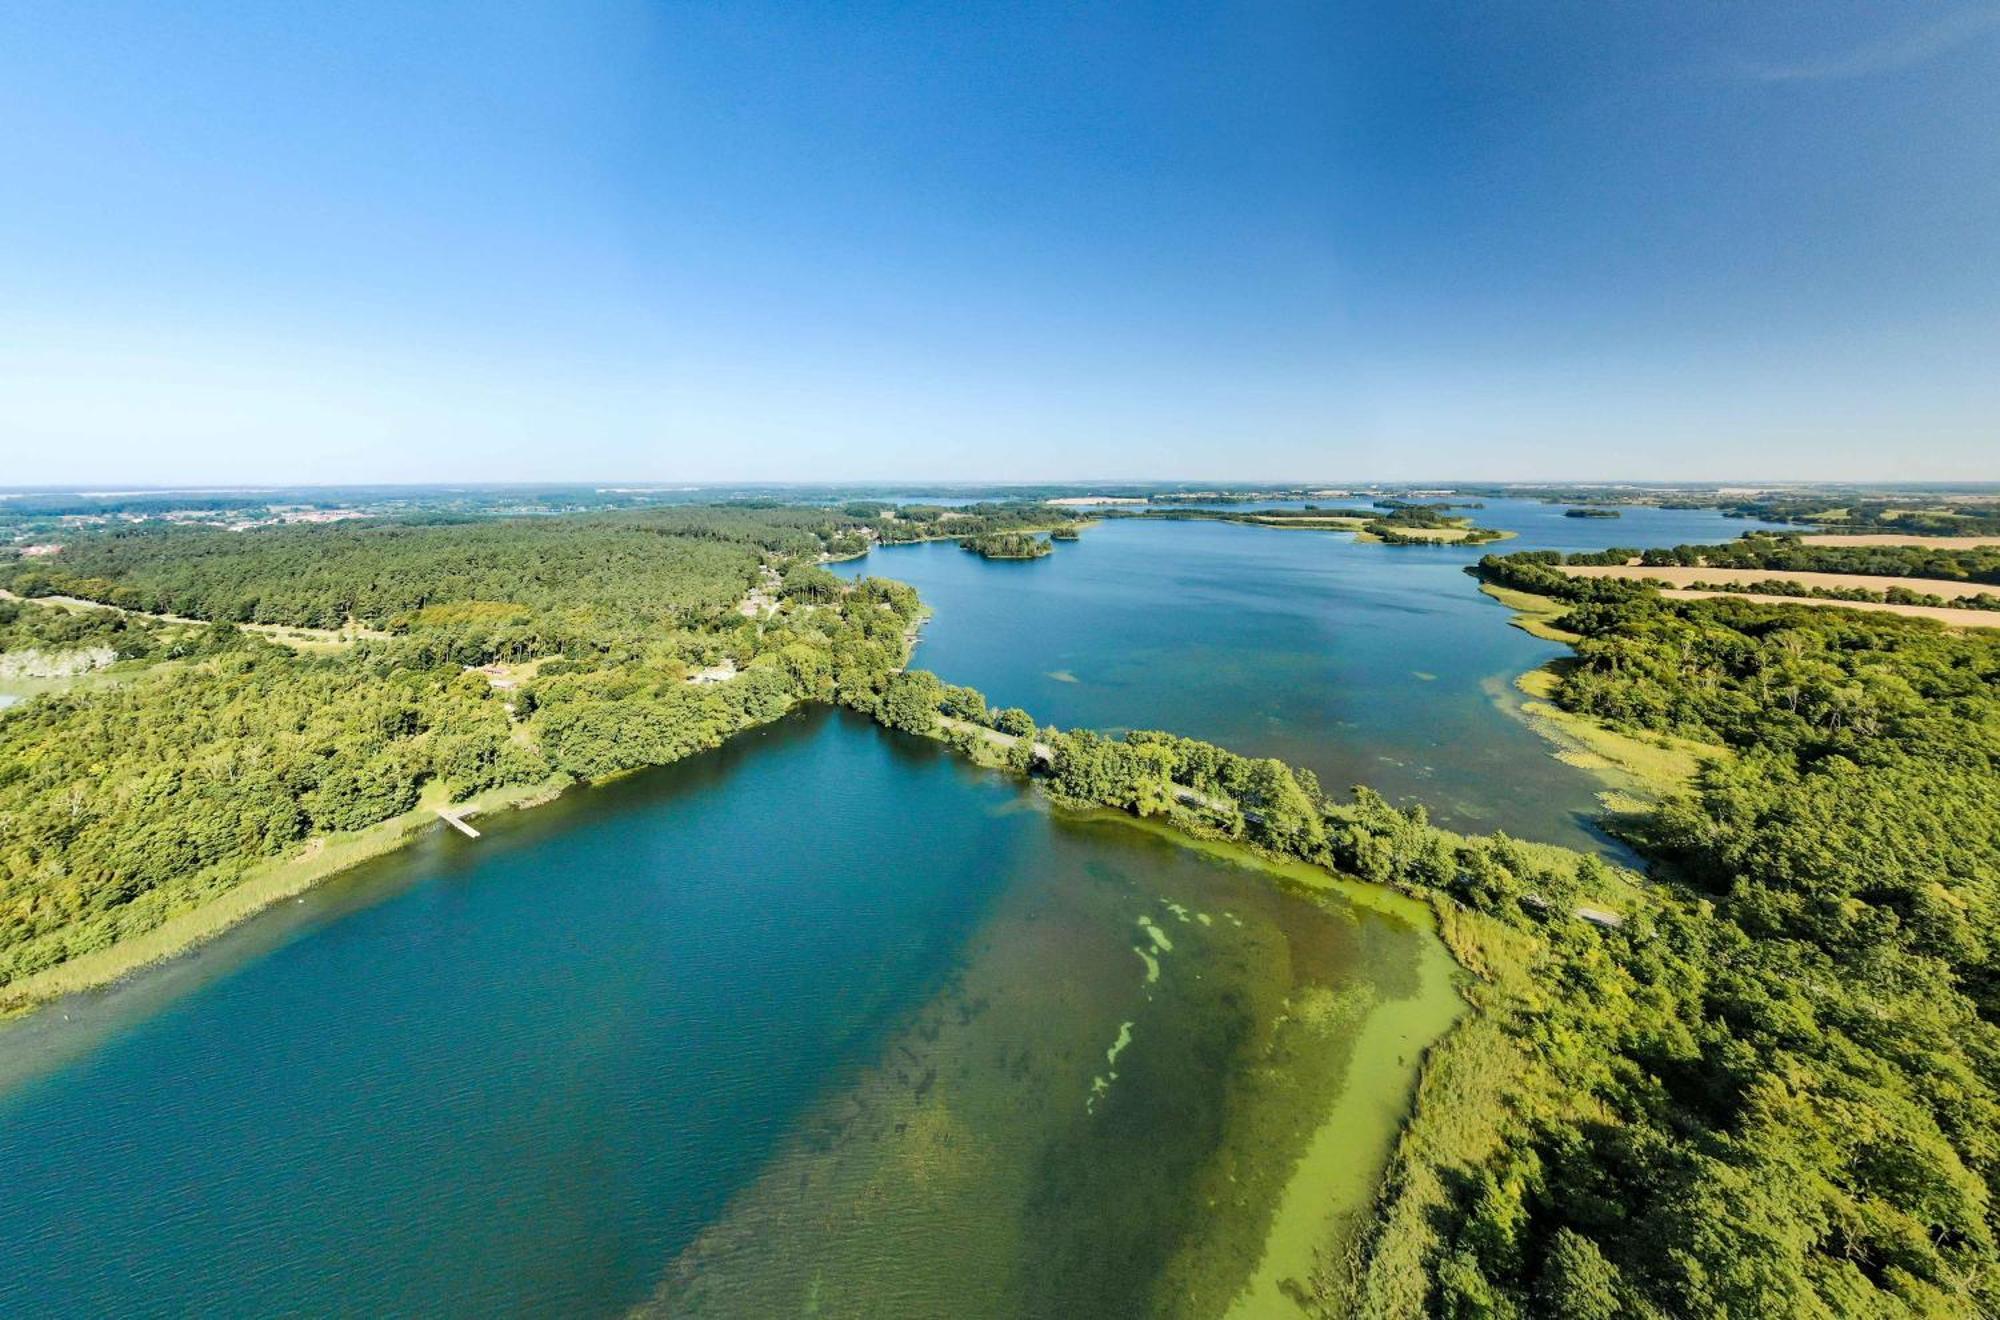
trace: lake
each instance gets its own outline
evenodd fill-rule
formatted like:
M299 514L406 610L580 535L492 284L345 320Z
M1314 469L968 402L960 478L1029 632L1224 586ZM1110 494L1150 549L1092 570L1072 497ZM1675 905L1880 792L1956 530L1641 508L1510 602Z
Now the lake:
M1507 613L1464 570L1485 553L1535 549L1586 550L1724 541L1763 524L1704 510L1626 509L1619 519L1572 519L1559 504L1491 499L1471 517L1519 536L1484 547L1358 544L1350 534L1198 521L1106 519L1038 561L989 561L945 541L890 547L834 567L848 577L870 574L908 581L935 612L922 631L913 664L983 691L993 704L1024 706L1040 723L1105 730L1161 728L1311 768L1332 793L1364 783L1398 804L1423 803L1440 825L1471 832L1506 832L1583 849L1609 846L1596 827L1598 780L1553 758L1551 746L1514 716L1513 678L1567 651L1506 625Z
M1418 904L1307 872L1253 868L1120 817L1059 813L1024 785L843 713L818 709L741 736L717 752L483 822L476 842L439 827L402 852L343 875L184 958L0 1029L0 1314L33 1316L321 1314L1078 1315L1272 1313L1364 1213L1427 1045L1460 1011L1450 959ZM841 568L911 580L934 608L918 662L1054 723L1173 729L1312 766L1332 787L1364 781L1457 825L1589 844L1593 786L1504 710L1511 677L1561 650L1516 631L1462 570L1479 551L1355 544L1344 535L1202 523L1116 520L1036 563L990 563L947 544L895 548ZM1707 514L1630 509L1622 520L1566 520L1557 507L1506 500L1479 515L1523 534L1502 549L1719 540L1748 526Z
M1409 1095L1421 1052L1458 1013L1450 962L1422 907L1386 894L1248 868L1121 819L1053 813L1036 791L917 741L823 708L738 737L720 751L483 822L477 842L440 827L406 850L345 875L162 969L59 1005L0 1032L0 1307L6 1315L573 1314L1094 1315L1221 1312L1234 1297L1271 1298L1362 1210Z

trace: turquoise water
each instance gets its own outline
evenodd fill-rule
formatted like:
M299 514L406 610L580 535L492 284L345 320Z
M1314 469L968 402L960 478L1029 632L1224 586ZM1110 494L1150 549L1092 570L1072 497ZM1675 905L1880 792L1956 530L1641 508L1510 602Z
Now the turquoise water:
M184 959L0 1030L0 1315L587 1314L1078 1315L1212 1313L1252 1276L1291 1168L1309 1147L1365 1199L1425 1046L1457 1012L1447 958L1419 908L1380 894L1299 889L1115 821L1055 815L1017 783L836 712L813 711L741 737L719 752L483 823L478 842L439 827L409 849L332 881ZM1584 838L1590 788L1498 709L1489 687L1557 650L1511 629L1460 570L1471 552L1355 545L1342 536L1194 523L1106 522L1037 564L989 563L945 545L889 550L856 567L915 580L935 607L920 661L1058 723L1175 727L1440 804L1447 820ZM1488 509L1485 520L1528 532L1510 547L1716 539L1744 527L1700 514L1585 522L1539 505ZM1323 1117L1364 1114L1331 1136Z
M1034 792L925 743L822 709L734 739L723 751L487 821L477 842L445 829L250 923L191 958L0 1031L0 1313L11 1316L348 1314L577 1315L767 1296L794 1310L818 1296L838 1314L938 1314L940 1281L976 1273L986 1314L1141 1313L1164 1270L1193 1271L1224 1297L1250 1269L1276 1186L1239 1208L1234 1251L1188 1260L1214 1222L1188 1199L1221 1158L1243 1158L1279 1177L1347 1082L1406 1096L1418 1051L1454 1011L1422 911L1301 893L1124 825L1051 815ZM1298 1095L1244 1096L1244 1069L1283 1036L1287 1003L1304 995L1340 1001L1356 1029L1378 1008L1430 1004L1399 1068L1348 1079L1340 1039L1316 1049ZM1141 920L1174 927L1174 949L1147 975ZM1354 1160L1377 1160L1391 1133L1381 1126L1353 1132ZM1111 1258L1052 1250L1112 1236L1125 1245ZM943 1160L948 1151L1008 1151L998 1164ZM844 1238L827 1227L865 1221L900 1229ZM747 1236L764 1254L723 1249ZM1106 1065L1122 1024L1130 1044Z
M983 691L996 704L1025 706L1041 723L1102 729L1163 728L1309 767L1331 792L1364 783L1400 803L1422 802L1442 825L1474 832L1496 831L1577 847L1601 846L1593 778L1552 758L1549 745L1508 712L1514 677L1565 651L1504 624L1507 615L1463 569L1489 550L1588 549L1730 539L1757 524L1702 511L1633 508L1618 520L1566 519L1561 506L1506 499L1472 514L1481 524L1519 532L1518 538L1480 549L1359 544L1348 534L1193 521L1105 520L1042 560L995 563L942 543L892 547L835 567L852 577L867 573L909 581L933 610L912 663Z

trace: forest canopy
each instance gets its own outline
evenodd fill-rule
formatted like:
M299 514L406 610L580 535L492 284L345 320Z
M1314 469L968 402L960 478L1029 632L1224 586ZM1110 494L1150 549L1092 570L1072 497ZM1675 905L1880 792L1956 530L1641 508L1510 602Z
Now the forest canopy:
M0 600L0 662L32 657L40 672L74 674L0 716L0 985L151 929L307 844L491 789L524 790L678 759L806 701L854 690L865 705L903 657L919 603L908 587L866 579L850 586L815 566L831 516L821 510L688 509L629 516L300 526L244 534L172 527L85 537L65 546L61 566L23 560L9 578L27 600ZM251 633L237 621L329 628L351 617L379 630L346 640ZM770 570L784 587L761 611L749 594ZM32 599L53 592L107 601L120 608L87 608ZM129 609L217 621L167 622Z

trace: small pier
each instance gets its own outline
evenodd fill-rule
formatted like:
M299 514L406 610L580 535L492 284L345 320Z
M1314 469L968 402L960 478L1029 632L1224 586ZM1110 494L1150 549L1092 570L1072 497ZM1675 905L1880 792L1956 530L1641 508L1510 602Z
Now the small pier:
M468 837L476 839L480 837L480 832L463 819L461 812L469 809L455 809L440 806L435 809L437 816Z

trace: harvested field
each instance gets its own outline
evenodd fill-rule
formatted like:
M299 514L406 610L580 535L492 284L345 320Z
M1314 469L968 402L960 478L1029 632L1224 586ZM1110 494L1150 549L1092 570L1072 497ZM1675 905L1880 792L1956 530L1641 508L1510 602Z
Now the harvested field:
M2000 596L2000 586L1928 578L1756 569L1668 566L1656 567L1629 565L1565 565L1561 571L1572 577L1607 577L1661 580L1682 588L1700 582L1741 585L1777 580L1795 582L1807 587L1856 588L1880 592L1895 587L1948 599L1970 597L1985 594Z
M1948 607L1911 605L1861 601L1848 601L1811 597L1787 597L1679 588L1668 588L1661 591L1662 596L1675 599L1696 599L1720 596L1774 604L1789 604L1898 614L1908 617L1925 618L1956 628L2000 629L2000 612Z
M1900 546L1943 549L1969 549L1987 546L2000 546L2000 537L1966 536L1962 537L1882 534L1852 534L1821 533L1805 535L1799 538L1803 543L1820 545L1868 547L1873 546Z

